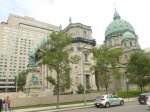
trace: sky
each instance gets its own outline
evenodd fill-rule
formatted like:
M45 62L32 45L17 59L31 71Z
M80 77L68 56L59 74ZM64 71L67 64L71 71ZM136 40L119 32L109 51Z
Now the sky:
M116 8L121 17L121 19L125 20L130 23L133 27L135 31L136 35L138 35L139 39L139 43L142 49L150 47L150 15L150 0L0 0L0 22L5 21L3 22L7 22L8 16L9 14L13 14L21 16L27 16L35 18L37 20L48 23L54 25L60 26L60 24L62 25L62 29L66 27L69 23L69 19L71 16L72 20L72 23L76 23L79 22L86 25L91 26L92 30L92 38L96 40L97 44L103 44L103 42L105 38L105 31L108 25L113 21L114 9Z

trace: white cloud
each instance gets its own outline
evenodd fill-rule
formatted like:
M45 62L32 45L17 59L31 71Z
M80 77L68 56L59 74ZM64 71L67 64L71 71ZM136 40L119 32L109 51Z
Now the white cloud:
M142 48L144 48L149 47L149 43L148 41L150 34L149 28L150 24L150 18L149 14L150 10L150 4L149 0L140 0L136 1L130 0L1 0L0 8L1 8L0 14L1 12L0 20L5 20L5 22L7 18L9 13L18 14L16 15L25 16L29 16L41 21L56 25L58 25L58 27L61 23L63 28L65 28L69 23L69 17L72 17L72 22L74 23L79 22L92 27L93 32L92 36L96 39L97 43L102 44L104 40L104 36L105 30L109 23L113 21L114 7L114 3L116 3L116 7L119 14L120 14L121 18L131 23L134 28L136 33L139 37L139 42Z

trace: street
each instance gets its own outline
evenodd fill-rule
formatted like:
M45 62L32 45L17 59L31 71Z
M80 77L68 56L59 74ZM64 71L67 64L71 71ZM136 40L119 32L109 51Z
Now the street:
M61 112L149 112L150 111L147 106L148 105L141 105L136 101L133 102L128 102L124 104L126 105L122 106L115 106L108 108L103 108L105 107L100 108L96 108L95 106L87 108L73 110L65 111L67 110Z

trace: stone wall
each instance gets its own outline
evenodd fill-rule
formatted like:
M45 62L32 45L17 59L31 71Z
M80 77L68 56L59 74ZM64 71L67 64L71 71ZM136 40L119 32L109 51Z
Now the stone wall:
M11 107L27 106L32 105L48 104L58 103L57 102L57 96L46 96L44 97L26 97L18 98L20 97L16 98L11 98ZM60 99L59 101L60 103L67 102L82 101L84 102L84 94L79 94L77 95L60 95ZM86 100L93 100L93 103L94 101L98 95L101 95L97 93L93 93L91 94L86 94Z
M0 98L4 99L5 98L8 96L11 98L23 97L24 95L24 93L22 92L9 92L7 93L0 93Z

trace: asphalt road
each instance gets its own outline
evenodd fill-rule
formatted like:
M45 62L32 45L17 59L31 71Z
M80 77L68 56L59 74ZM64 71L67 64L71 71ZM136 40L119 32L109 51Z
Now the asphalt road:
M103 108L105 107L100 108L96 108L95 106L87 108L73 110L66 111L68 110L62 111L60 112L150 112L149 107L148 109L147 105L142 105L140 104L136 101L133 102L128 102L124 104L126 105L122 106L115 106L108 108Z

